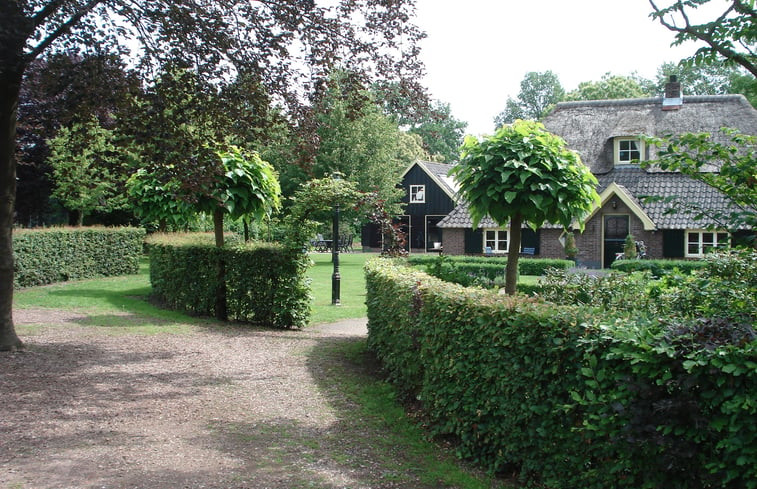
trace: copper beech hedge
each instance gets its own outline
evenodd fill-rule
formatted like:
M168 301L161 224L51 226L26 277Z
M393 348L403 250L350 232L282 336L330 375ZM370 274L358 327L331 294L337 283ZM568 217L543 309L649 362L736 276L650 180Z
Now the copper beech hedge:
M522 296L506 297L490 291L447 283L389 259L376 259L366 263L369 346L382 361L389 378L403 395L420 403L433 434L455 439L458 456L474 461L494 472L517 473L526 487L569 488L710 488L757 488L757 404L757 343L748 325L742 325L743 334L726 335L721 343L699 342L697 332L711 336L729 325L685 321L674 324L625 316L597 313L596 309L557 305Z

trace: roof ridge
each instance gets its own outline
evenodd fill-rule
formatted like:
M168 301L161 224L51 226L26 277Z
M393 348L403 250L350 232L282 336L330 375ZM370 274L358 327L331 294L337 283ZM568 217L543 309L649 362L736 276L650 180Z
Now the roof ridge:
M584 106L589 107L598 107L605 106L612 107L617 106L656 105L661 105L664 97L647 97L645 98L633 98L613 99L591 100L569 101L558 102L555 109L556 110L563 108L572 108ZM744 96L740 94L726 94L722 95L699 95L683 96L683 104L733 101L734 102L748 102Z

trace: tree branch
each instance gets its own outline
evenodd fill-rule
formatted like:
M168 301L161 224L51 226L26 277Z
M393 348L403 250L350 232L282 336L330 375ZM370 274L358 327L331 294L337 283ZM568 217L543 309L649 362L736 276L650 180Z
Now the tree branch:
M51 44L63 35L69 32L71 28L79 22L84 16L92 11L96 6L105 0L91 0L82 7L65 22L63 23L29 52L26 56L28 62L34 59L47 49ZM34 17L38 16L48 8L46 7ZM48 17L53 13L49 12L45 15Z

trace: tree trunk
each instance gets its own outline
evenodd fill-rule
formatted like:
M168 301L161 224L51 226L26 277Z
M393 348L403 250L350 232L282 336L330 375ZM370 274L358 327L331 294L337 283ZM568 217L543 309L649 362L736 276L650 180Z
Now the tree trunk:
M523 220L521 214L517 214L511 218L510 224L508 250L508 256L506 274L505 290L508 295L515 295L517 287L519 254L521 245L522 223Z
M14 270L12 233L14 217L14 205L16 193L16 177L15 144L18 100L23 72L23 64L20 47L17 53L9 52L13 46L1 46L0 51L0 351L15 350L23 346L15 331L12 316ZM0 44L6 37L0 36Z
M217 283L215 307L216 318L222 321L228 320L227 305L227 293L225 275L225 264L222 253L219 249L219 255L217 275ZM223 223L223 208L215 208L213 215L215 240L217 248L223 248L224 244Z

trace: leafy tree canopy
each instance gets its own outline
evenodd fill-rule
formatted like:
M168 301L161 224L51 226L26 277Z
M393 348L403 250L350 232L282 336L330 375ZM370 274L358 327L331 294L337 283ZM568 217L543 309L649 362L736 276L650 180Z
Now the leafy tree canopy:
M524 119L539 120L558 102L563 99L565 92L556 74L550 70L543 72L530 72L526 74L521 82L517 99L508 98L505 109L500 114L496 116L494 122L497 127L513 122L518 119Z
M460 194L467 201L474 229L487 214L500 226L510 225L509 252L506 279L506 291L510 294L515 292L517 277L517 263L520 246L521 226L526 223L535 230L546 222L557 223L568 229L575 221L582 229L584 216L590 212L599 199L596 189L597 181L575 152L569 150L561 138L548 132L540 122L518 120L512 124L503 126L493 135L480 140L471 136L466 137L460 162L452 171L460 186Z
M50 141L51 153L49 160L55 183L55 189L52 195L63 203L66 208L78 213L77 225L82 225L84 217L94 211L104 212L121 209L127 206L123 191L125 182L124 169L127 160L114 144L113 132L100 126L98 120L94 119L88 122L73 124L71 128L65 127L61 128L56 137Z
M607 73L598 81L589 81L579 83L578 88L567 93L564 100L568 101L589 100L602 100L611 99L634 98L653 96L646 88L643 80L635 76L628 76L614 75Z

